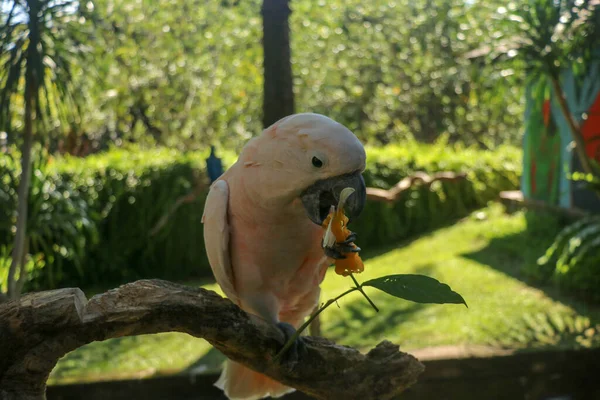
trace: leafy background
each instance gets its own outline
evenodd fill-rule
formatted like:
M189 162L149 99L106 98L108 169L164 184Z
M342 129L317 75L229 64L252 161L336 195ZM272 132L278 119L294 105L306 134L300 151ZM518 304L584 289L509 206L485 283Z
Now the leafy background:
M522 122L523 106L522 75L519 62L507 67L482 57L474 59L468 58L469 52L497 42L509 30L504 22L493 18L498 8L508 5L496 0L469 2L458 0L427 1L423 0L323 1L293 0L290 26L297 112L311 111L324 113L349 126L366 143L386 143L412 137L429 142L446 133L451 141L490 147L507 142L517 144ZM47 132L53 149L71 148L84 137L92 141L94 148L105 149L111 144L129 142L165 145L183 150L204 149L210 142L238 150L248 138L261 131L262 63L260 0L161 1L163 2L98 0L82 4L91 16L78 22L92 26L84 43L89 53L86 65L93 65L94 69L74 66L71 72L77 88L85 93L85 101L79 103L80 113L66 117L63 123L48 126ZM15 142L20 127L16 118L15 132L8 132L9 142ZM520 3L510 2L507 7L514 8ZM17 106L12 112L22 113Z

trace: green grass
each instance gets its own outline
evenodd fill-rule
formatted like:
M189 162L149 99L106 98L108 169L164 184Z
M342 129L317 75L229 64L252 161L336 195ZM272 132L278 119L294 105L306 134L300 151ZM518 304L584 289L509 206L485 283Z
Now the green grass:
M354 293L340 300L338 308L334 305L322 313L323 335L338 342L365 350L386 339L398 344L406 351L441 345L486 345L514 330L514 326L522 326L523 317L544 313L560 318L583 317L597 323L600 319L600 310L562 294L550 287L534 287L521 272L523 267L532 265L552 241L559 227L551 217L527 218L525 214L504 215L500 206L494 205L452 225L398 246L380 250L364 251L365 272L357 276L359 281L390 274L415 273L428 275L448 284L465 298L469 308L459 305L421 305L400 300L371 288L365 290L382 311L376 313L359 293ZM201 370L218 368L223 357L204 341L183 334L168 333L117 339L88 345L69 354L60 361L51 376L50 383L134 377L176 372L192 368ZM335 296L351 286L351 280L337 275L330 271L323 284L323 301ZM217 289L214 284L204 284L206 288ZM560 346L574 346L570 340ZM526 345L515 340L514 347Z

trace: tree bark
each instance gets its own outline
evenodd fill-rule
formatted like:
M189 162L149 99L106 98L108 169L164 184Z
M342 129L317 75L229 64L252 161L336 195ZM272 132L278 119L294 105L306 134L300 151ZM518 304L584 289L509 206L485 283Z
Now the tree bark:
M42 400L45 396L46 380L59 358L71 351L88 343L117 337L164 332L181 332L205 339L229 358L319 399L391 399L416 382L424 367L415 357L399 351L399 347L385 340L365 355L354 349L338 345L323 338L305 337L307 351L297 363L272 361L286 339L280 329L255 316L246 313L228 300L209 290L188 287L160 280L141 280L98 295L87 301L82 291L76 288L63 289L27 294L20 299L0 305L0 400Z
M519 190L514 191L506 191L500 192L499 198L501 203L503 203L507 209L512 210L519 208L531 209L535 210L552 212L553 213L571 220L576 220L582 218L590 217L592 214L584 210L573 207L568 208L550 204L546 201L524 198L523 193Z
M289 16L291 12L289 5L289 0L264 0L261 11L263 19L263 55L264 75L263 124L265 128L270 126L277 121L286 116L293 114L295 108L294 104L293 83L291 64L290 33L289 26Z
M16 293L21 294L26 281L28 273L26 268L29 257L29 238L26 238L22 254L21 266L20 271L19 278L16 283Z

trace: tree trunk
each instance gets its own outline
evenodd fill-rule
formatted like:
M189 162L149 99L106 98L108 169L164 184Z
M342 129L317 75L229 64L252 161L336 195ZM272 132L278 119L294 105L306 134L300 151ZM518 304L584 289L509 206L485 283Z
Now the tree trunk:
M24 130L24 138L21 150L21 177L18 189L18 201L16 230L13 248L11 263L8 276L8 298L13 299L18 298L20 294L19 285L16 279L16 273L18 269L21 275L25 273L23 261L26 259L24 253L27 236L26 228L27 224L28 200L32 166L31 153L33 141L33 122L35 118L34 105L35 88L36 86L35 78L28 64L26 76Z
M26 237L22 255L19 277L16 283L16 289L17 297L21 293L25 284L27 277L28 273L26 268L29 255L29 239L30 238Z
M27 223L28 201L32 166L31 153L33 142L33 125L36 118L36 108L38 100L40 79L37 70L37 66L41 61L38 46L40 42L40 36L38 14L40 5L38 1L29 1L29 25L30 33L26 59L25 82L25 91L24 98L25 104L24 127L24 136L21 151L21 177L18 190L17 222L11 264L8 277L8 296L11 300L20 296L19 283L15 279L16 272L25 273L23 263L26 258L24 254L27 237Z
M570 111L563 91L560 85L558 77L551 74L550 79L559 104L560 108L572 134L572 136L575 142L575 149L580 160L584 172L598 176L598 172L593 167L585 151L585 142L579 124Z
M294 113L294 100L291 64L290 36L288 19L291 12L289 5L289 0L264 0L261 11L263 18L264 88L263 111L263 124L265 128L284 117Z

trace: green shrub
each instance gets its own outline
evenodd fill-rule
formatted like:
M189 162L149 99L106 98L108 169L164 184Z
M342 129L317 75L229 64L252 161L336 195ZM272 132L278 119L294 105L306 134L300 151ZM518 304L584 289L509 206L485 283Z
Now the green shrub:
M538 261L541 277L547 279L551 278L558 286L579 295L600 302L600 216L594 216L580 219L564 228L559 234L552 245Z
M49 166L51 158L43 151L36 150L33 154L33 161L28 202L28 216L27 225L28 241L26 245L31 256L27 267L29 278L29 288L53 287L62 282L70 274L64 270L65 266L74 268L80 276L84 275L84 264L87 248L98 240L96 222L91 219L88 204L78 191L74 183L50 172ZM20 179L20 166L15 157L4 154L0 159L0 211L0 245L4 244L0 250L1 268L7 270L10 260L11 246L14 239L13 227L16 223L17 189ZM7 284L3 278L2 285Z
M72 284L91 284L96 285L156 277L168 279L180 279L207 275L211 271L204 252L201 218L209 182L205 178L204 161L209 153L201 152L183 154L175 150L164 149L144 150L135 147L126 149L114 149L108 152L84 158L65 158L56 163L55 172L61 179L72 182L90 206L95 221L97 221L101 239L98 244L88 249L86 274L73 276ZM198 196L190 202L182 205L168 218L162 228L154 234L149 233L180 197L190 193L197 184L203 188ZM235 155L224 152L224 164L231 165Z
M143 150L138 148L112 150L85 158L57 158L50 166L47 178L69 188L70 198L83 200L87 206L88 219L98 231L98 241L86 240L82 257L62 260L60 272L49 279L50 269L44 268L31 279L30 288L76 285L81 286L110 285L141 278L185 279L212 275L204 250L201 219L208 186L204 161L209 152L182 153L166 149ZM407 191L396 204L368 202L363 215L350 227L360 235L357 243L363 248L396 242L445 223L493 200L501 190L516 189L518 185L520 154L518 150L507 147L493 153L471 149L452 149L443 142L433 145L409 143L381 148L368 148L368 167L364 177L370 186L388 189L403 178L417 171L432 173L443 170L467 173L469 179L456 182L436 182L430 188L418 187ZM149 233L182 195L188 194L198 184L202 189L194 200L179 207L155 235ZM220 152L226 166L231 165L237 156L229 152ZM0 184L5 192L12 192L12 185L3 179ZM6 242L3 235L0 245Z
M457 145L449 145L444 136L434 144L424 144L413 141L379 147L367 147L367 170L364 175L368 186L388 189L393 186L401 179L417 171L423 171L429 173L444 171L464 172L470 174L470 178L485 179L490 174L499 176L491 176L495 181L499 179L513 186L519 182L515 177L521 173L521 150L511 146L502 146L492 151L481 150L473 147L465 147ZM485 180L479 182L478 190L484 189Z

